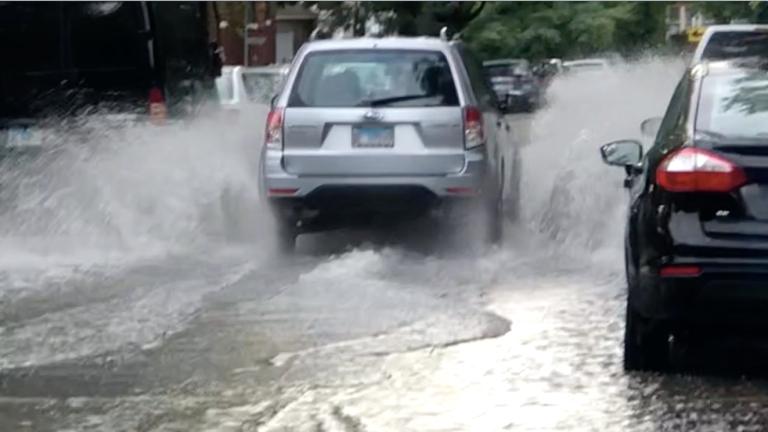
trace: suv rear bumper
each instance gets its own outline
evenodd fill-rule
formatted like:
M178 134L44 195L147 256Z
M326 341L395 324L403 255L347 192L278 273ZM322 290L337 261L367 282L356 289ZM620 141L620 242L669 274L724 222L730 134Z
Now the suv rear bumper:
M402 176L311 176L295 175L287 172L283 166L283 151L267 149L262 155L261 168L261 183L262 195L269 198L306 198L318 190L325 187L341 187L366 186L377 187L384 186L388 187L421 188L426 190L436 197L444 197L474 195L480 194L486 182L487 171L484 147L479 147L465 152L465 161L463 169L457 174L420 176L416 175Z

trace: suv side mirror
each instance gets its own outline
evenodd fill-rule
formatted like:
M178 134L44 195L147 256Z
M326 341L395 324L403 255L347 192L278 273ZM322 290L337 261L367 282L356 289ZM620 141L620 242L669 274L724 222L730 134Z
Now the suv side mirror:
M601 155L604 162L609 165L627 167L633 167L639 164L642 160L643 149L641 143L635 140L621 140L608 143L600 148Z
M661 125L663 119L660 117L654 117L644 120L641 124L641 131L644 136L652 138L656 136Z

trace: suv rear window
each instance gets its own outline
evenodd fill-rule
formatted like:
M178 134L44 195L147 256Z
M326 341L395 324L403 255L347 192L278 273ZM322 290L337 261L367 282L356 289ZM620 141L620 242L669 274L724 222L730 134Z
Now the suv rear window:
M768 139L768 72L761 70L752 70L736 74L707 76L703 81L701 101L698 109L696 127L697 131L714 137L731 138Z
M294 84L288 105L292 107L358 107L375 105L409 107L459 106L458 97L450 67L444 55L436 51L394 50L371 49L367 50L321 51L308 54L303 63Z
M702 59L707 59L714 60L743 57L764 56L768 55L768 31L728 31L726 32L717 32L712 34L702 54Z

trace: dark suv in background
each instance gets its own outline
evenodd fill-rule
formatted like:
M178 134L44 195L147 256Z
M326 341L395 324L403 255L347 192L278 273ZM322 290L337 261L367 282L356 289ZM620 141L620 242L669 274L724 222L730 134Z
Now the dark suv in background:
M61 118L83 113L86 108L92 111L127 114L159 122L168 117L184 116L202 99L214 96L214 80L220 71L220 62L209 40L206 4L201 2L0 2L0 40L5 41L0 70L0 146L36 147L42 138L40 122L43 118Z
M504 59L502 60L491 60L483 63L484 69L505 111L510 112L518 112L522 111L533 112L541 105L541 90L538 80L534 75L529 62L524 59Z

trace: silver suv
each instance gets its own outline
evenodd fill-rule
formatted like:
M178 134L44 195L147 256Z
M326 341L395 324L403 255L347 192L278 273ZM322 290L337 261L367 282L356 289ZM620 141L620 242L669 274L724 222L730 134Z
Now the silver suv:
M313 41L304 45L296 57L280 94L275 97L268 117L260 170L261 191L276 216L281 244L288 251L294 247L296 236L302 233L347 226L359 222L369 223L376 219L390 221L422 214L437 207L456 209L472 208L470 222L483 227L488 240L495 242L501 239L502 197L515 158L498 137L510 130L499 110L497 99L479 63L461 42L450 42L435 38L396 38Z

